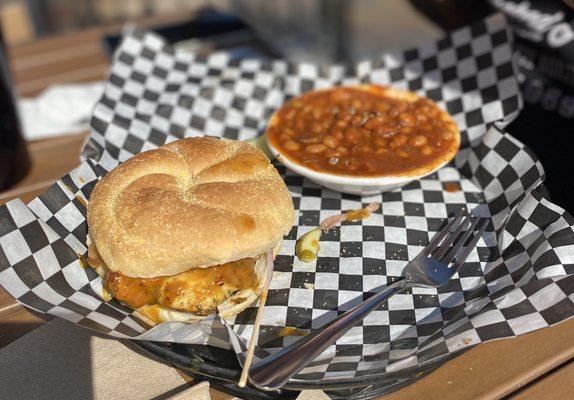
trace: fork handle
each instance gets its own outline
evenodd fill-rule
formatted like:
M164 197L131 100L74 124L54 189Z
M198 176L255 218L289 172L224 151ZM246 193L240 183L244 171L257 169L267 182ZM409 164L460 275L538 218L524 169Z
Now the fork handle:
M411 283L404 278L386 287L383 291L372 296L327 324L288 346L256 363L250 368L249 379L254 386L264 390L276 390L283 386L289 379L312 361L360 321L380 306L393 295L409 288Z

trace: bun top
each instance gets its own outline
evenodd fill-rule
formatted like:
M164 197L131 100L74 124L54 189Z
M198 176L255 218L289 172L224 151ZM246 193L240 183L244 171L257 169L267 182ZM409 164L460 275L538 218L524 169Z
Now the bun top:
M257 256L272 248L291 228L294 221L294 211L291 196L279 174L262 152L249 144L230 140L203 137L183 139L134 156L106 175L93 189L89 202L87 219L90 237L108 268L127 276L145 278L177 274L192 268L202 268Z

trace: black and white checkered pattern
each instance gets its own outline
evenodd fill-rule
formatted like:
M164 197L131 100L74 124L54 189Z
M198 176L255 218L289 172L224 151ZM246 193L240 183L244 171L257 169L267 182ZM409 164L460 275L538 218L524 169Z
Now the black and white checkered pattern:
M287 98L311 89L349 83L370 82L410 89L432 98L453 115L463 134L463 148L452 165L396 191L362 198L324 189L276 164L291 192L298 217L277 258L260 336L261 350L271 352L297 338L277 335L283 325L314 330L402 275L403 268L442 226L445 218L462 208L492 218L492 224L463 268L447 285L438 289L416 289L397 295L348 333L296 378L309 382L379 374L432 363L456 351L488 340L518 335L554 324L574 315L574 234L572 217L542 196L537 188L544 178L543 168L532 153L502 129L520 110L520 97L514 77L508 33L502 17L492 17L475 26L456 31L441 41L409 51L386 54L379 59L349 67L336 66L321 68L306 64L290 64L283 61L230 61L225 54L202 56L175 52L154 35L136 32L127 36L117 52L105 92L93 113L91 137L83 153L84 163L27 205L17 200L0 207L0 282L18 301L32 308L117 337L183 343L203 343L242 351L241 341L250 337L256 309L251 307L224 326L215 316L193 325L170 323L151 328L116 301L101 301L101 281L92 270L82 268L81 258L86 252L85 202L98 179L121 162L135 154L181 137L207 134L237 139L253 139L263 130L268 116ZM372 201L381 202L382 208L366 220L347 223L323 235L317 263L302 263L293 256L296 239L330 215L363 206ZM460 191L445 191L446 183L459 183Z

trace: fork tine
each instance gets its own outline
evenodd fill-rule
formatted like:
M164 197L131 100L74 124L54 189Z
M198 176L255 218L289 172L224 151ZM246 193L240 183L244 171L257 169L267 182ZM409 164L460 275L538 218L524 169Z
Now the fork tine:
M456 259L452 267L456 270L460 268L476 245L478 241L482 236L488 225L488 218L481 218L481 222L478 229L467 246L460 251L460 253L456 255Z
M438 247L443 238L448 234L455 223L457 221L462 217L462 210L459 210L451 220L447 224L443 229L436 233L432 239L426 247L419 254L419 256L423 256L425 257L429 255L431 251Z
M459 236L465 229L468 224L471 220L471 216L467 214L457 227L454 232L450 234L432 255L432 256L438 260L441 260L449 250L451 246Z
M469 228L464 232L462 236L456 237L450 249L443 259L438 259L446 264L449 264L453 260L455 256L473 233L474 230L481 220L480 216L475 218L471 219L471 223Z

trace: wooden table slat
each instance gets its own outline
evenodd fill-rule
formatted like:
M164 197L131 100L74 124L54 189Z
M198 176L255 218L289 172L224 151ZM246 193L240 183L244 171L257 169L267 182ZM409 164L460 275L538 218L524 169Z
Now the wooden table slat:
M64 60L51 63L48 68L44 65L40 65L22 70L14 70L14 79L20 91L29 91L28 87L37 86L39 82L50 81L50 83L62 81L73 82L75 77L84 74L81 76L87 75L86 71L96 71L90 73L93 75L98 72L99 81L104 77L109 68L109 63L106 57L103 57L101 53L75 57L69 60Z
M51 85L62 84L87 83L101 81L107 77L108 67L101 65L96 65L77 70L72 73L63 73L50 76L44 79L33 80L23 83L18 86L18 93L24 97L32 97L38 95L47 87Z
M17 197L25 196L24 201L28 201L34 196L30 196L30 191L37 195L41 193L58 179L79 165L79 159L81 148L87 137L87 132L85 133L59 137L45 141L31 142L28 147L29 153L32 163L31 169L26 177L20 182L9 190L4 192L0 193L0 202L6 202Z
M397 392L385 397L385 400L404 400L416 398L421 393L425 393L426 400L465 399L497 399L515 391L522 386L568 360L574 359L574 319L570 319L550 328L540 330L514 338L498 340L482 344L454 359L419 381Z
M103 36L107 34L119 34L124 26L126 25L126 21L103 26L96 26L79 31L69 32L57 35L38 39L32 42L21 44L14 46L10 49L10 56L16 59L54 51L59 51L65 48L88 44L101 43ZM129 21L130 24L134 24L140 27L147 28L169 24L174 24L188 22L193 17L194 13L189 9L177 15L161 15L139 19L135 21Z
M574 398L573 388L574 374L574 361L568 364L557 371L512 397L512 400L537 400L558 399L570 399Z
M4 308L0 302L0 349L5 346L42 325L47 321L52 318L48 315L40 315L31 312L24 307L12 301L12 305ZM6 294L2 288L0 288L0 297Z

